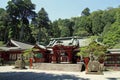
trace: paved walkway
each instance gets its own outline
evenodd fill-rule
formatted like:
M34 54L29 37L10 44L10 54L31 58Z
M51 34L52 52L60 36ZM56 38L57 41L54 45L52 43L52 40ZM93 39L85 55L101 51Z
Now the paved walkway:
M22 70L14 69L13 70L14 66L0 66L0 80L120 80L120 71L108 71L104 72L104 75L90 75L84 73L86 72L71 72L55 71L44 71L40 70L26 69Z

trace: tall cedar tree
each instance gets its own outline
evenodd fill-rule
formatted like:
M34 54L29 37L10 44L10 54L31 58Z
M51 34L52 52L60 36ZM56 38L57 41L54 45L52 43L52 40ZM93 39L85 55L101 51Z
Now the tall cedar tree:
M12 0L10 1L9 1L7 6L6 8L11 20L11 28L10 26L11 30L10 28L12 34L11 34L12 36L9 38L14 38L18 40L18 39L21 41L27 42L31 42L32 40L29 39L33 39L31 35L32 35L31 32L29 25L29 19L33 18L33 16L34 18L36 14L34 10L35 9L35 5L30 1L32 0ZM16 36L16 34L17 32L17 36L20 36L18 37L20 38L16 37L14 37L14 35ZM16 32L16 33L14 33L15 30Z
M40 8L42 9L38 12L37 19L37 25L38 23L37 27L39 28L38 37L38 41L37 39L38 42L47 41L47 39L46 39L48 36L48 31L50 28L50 21L47 13L44 8Z

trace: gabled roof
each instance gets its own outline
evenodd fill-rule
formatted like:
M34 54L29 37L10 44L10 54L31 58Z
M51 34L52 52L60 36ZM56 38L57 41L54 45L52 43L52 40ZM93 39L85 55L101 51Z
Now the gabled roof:
M109 54L120 54L120 49L107 49L108 52L109 50Z
M0 47L0 49L5 51L16 50L24 50L33 48L35 46L28 44L17 41L11 39L8 43L9 45L9 43L13 45L14 45L14 47L12 46Z
M120 49L107 49L108 51L119 52L120 52Z
M91 43L91 39L89 38L79 38L69 37L66 37L62 38L52 38L48 46L47 44L47 47L53 47L55 45L60 44L66 46L77 45L78 43L80 48L81 47L87 46ZM59 40L60 42L61 43L58 42Z
M13 44L21 49L29 49L35 47L32 45L28 44L17 41L11 39L11 43L13 43Z
M36 45L34 47L36 46L42 49L46 49L46 47L42 45L41 45L38 43L36 43Z
M22 50L18 47L0 47L1 52L2 51L6 51L15 50Z

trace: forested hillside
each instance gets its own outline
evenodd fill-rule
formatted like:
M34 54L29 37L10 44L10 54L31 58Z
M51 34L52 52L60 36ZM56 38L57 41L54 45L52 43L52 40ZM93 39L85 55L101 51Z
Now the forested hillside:
M8 39L14 39L20 41L29 43L33 44L36 42L42 42L39 44L46 44L48 43L50 38L53 37L60 37L79 36L83 37L90 36L99 36L99 38L98 40L110 47L118 48L120 45L120 7L114 8L110 7L105 10L99 10L92 12L91 13L89 8L85 8L81 13L81 16L73 17L69 19L59 19L52 22L49 18L48 14L44 8L41 8L38 13L36 12L35 11L35 4L32 3L31 0L10 0L6 6L6 9L0 8L0 41L7 42Z

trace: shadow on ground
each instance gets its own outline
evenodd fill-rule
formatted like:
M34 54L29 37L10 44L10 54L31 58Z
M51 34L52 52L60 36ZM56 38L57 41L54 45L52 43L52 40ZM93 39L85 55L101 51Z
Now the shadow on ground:
M120 80L120 78L106 78L109 80Z
M4 72L0 73L0 80L90 80L88 78L84 78L78 77L74 75L70 75L62 74L60 75L56 74L52 74L48 73L50 74L46 73L41 73L27 72Z

